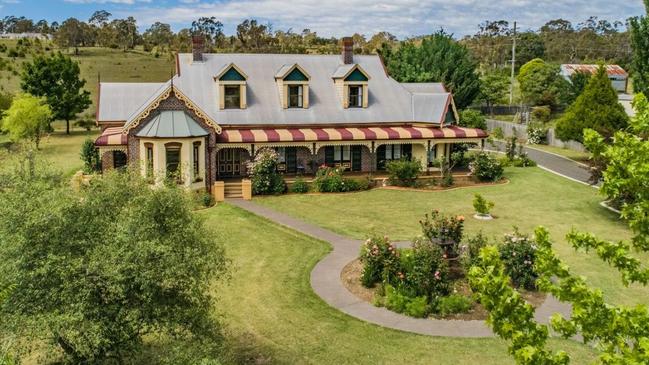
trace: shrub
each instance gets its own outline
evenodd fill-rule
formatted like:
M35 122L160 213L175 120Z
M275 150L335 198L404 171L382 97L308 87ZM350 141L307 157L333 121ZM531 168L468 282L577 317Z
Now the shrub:
M97 149L94 144L94 140L87 138L83 143L80 155L81 158L84 163L84 172L88 173L92 173L100 170L100 158L99 153Z
M342 176L342 172L340 169L323 166L321 166L316 173L316 176L313 183L314 190L318 192L339 192L343 191L344 184Z
M491 155L485 152L480 152L475 157L474 161L470 163L469 167L472 175L476 177L480 181L497 181L501 179L504 172L504 168L500 161Z
M363 265L363 271L361 275L361 282L366 287L371 287L375 284L382 281L392 282L399 271L400 265L399 253L395 246L391 244L387 237L374 236L367 239L361 247L360 260Z
M461 313L466 313L472 308L473 304L472 300L462 295L456 294L452 294L446 297L439 298L435 304L435 311L442 316Z
M464 271L468 273L469 269L477 263L479 259L480 250L484 247L488 245L488 239L483 234L481 230L479 233L466 239L465 243L461 245L461 257L460 261Z
M536 106L531 108L531 115L533 120L536 121L543 123L547 123L550 120L551 116L551 110L550 106L545 105L543 106Z
M477 128L485 130L487 129L486 120L485 116L479 111L471 109L465 109L460 114L460 119L459 124L464 127Z
M206 192L205 192L200 195L201 204L202 203L204 207L211 207L214 203L214 199L212 195Z
M509 160L513 160L516 156L517 139L515 135L510 137L506 140L505 154Z
M433 299L448 294L450 287L450 279L448 265L444 259L442 249L437 245L425 239L420 238L414 241L412 250L403 251L400 262L401 267L396 277L397 281L389 284L397 285L401 291L409 296L414 297L424 296Z
M500 248L500 255L505 267L506 274L511 278L513 286L531 290L535 289L537 276L534 270L534 266L537 248L533 240L527 236L521 234L516 228L513 233L505 235L504 243Z
M504 139L504 133L501 127L496 127L492 132L493 139L502 140Z
M495 205L492 201L488 201L480 194L476 193L474 196L473 202L473 206L475 210L478 214L484 215L488 215L490 211L494 206Z
M307 182L301 177L298 177L295 181L291 186L290 191L293 193L307 193L309 190L309 186Z
M547 141L547 129L542 124L538 123L530 123L527 128L527 142L531 144L545 144Z
M259 150L253 161L247 165L251 175L253 195L282 194L285 190L285 184L283 178L277 171L278 154L272 149L264 148Z
M415 158L411 160L403 159L389 162L386 164L386 168L389 174L389 179L392 184L407 186L413 186L422 169L421 165L421 161Z
M398 313L403 313L409 316L420 318L425 317L429 311L428 300L426 296L414 297L410 297L402 293L397 289L390 285L387 285L385 289L386 293L385 302L385 307Z
M445 258L456 257L458 253L458 246L462 239L464 224L464 217L460 216L452 217L441 215L439 211L433 210L430 215L426 214L424 219L420 221L423 235L430 241L441 246L444 252Z

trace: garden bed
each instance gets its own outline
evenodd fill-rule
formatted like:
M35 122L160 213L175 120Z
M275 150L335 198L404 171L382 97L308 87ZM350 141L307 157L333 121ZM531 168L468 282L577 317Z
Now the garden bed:
M344 285L350 292L363 301L374 304L378 289L378 285L371 288L364 287L361 283L361 275L363 270L363 266L359 258L345 265L341 273L341 279ZM478 303L474 302L472 308L469 312L442 316L432 314L427 318L436 319L461 320L465 321L472 320L486 320L488 315L487 311ZM546 298L546 294L541 292L519 290L519 292L524 299L536 309L543 304ZM453 282L454 292L466 297L471 297L472 293L466 281L461 279Z

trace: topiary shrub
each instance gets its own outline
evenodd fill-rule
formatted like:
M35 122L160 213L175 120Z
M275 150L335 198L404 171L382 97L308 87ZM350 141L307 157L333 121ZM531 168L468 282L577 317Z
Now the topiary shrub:
M410 160L404 159L391 161L386 164L386 169L389 174L389 180L391 184L403 186L414 186L416 181L422 170L421 161L415 158Z
M475 157L473 161L468 165L472 176L475 176L478 181L497 181L501 179L504 173L504 168L498 159L485 152L479 152Z
M307 182L301 177L298 177L291 186L290 188L290 192L295 193L301 193L299 194L307 193L309 190L309 186Z
M477 193L474 196L473 202L473 206L476 212L477 213L483 215L489 215L490 211L494 206L495 205L492 201L487 201L481 194Z
M383 281L388 282L393 282L400 268L400 254L396 247L390 243L388 237L373 236L367 239L361 247L360 260L363 265L363 271L361 275L361 282L366 287L371 287L378 283Z
M526 235L522 235L516 228L513 233L505 235L504 242L499 248L501 259L505 266L506 274L511 278L513 286L530 290L536 289L536 280L538 276L534 270L535 261L537 248L533 240Z
M278 156L277 152L272 149L264 148L259 150L253 161L247 165L251 177L253 194L258 195L280 194L285 192L286 188L283 178L277 171L277 166Z

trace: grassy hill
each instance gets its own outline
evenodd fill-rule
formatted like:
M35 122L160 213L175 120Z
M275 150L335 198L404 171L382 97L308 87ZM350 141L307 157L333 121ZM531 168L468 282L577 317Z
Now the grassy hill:
M52 43L34 44L27 46L20 46L16 40L0 40L0 91L7 91L15 93L20 91L20 74L23 62L30 61L38 53L49 54L60 51L70 56L80 63L82 77L87 81L86 88L92 95L93 105L89 108L88 113L94 113L97 96L97 85L98 75L101 75L101 80L105 82L159 82L168 80L174 71L174 57L168 54L157 57L140 49L125 52L118 49L96 47L80 48L78 56L74 54L72 49L58 49Z

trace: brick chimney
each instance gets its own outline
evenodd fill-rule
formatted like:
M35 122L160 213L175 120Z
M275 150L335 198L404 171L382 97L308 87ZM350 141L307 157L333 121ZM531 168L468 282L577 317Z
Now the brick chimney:
M353 64L353 41L352 37L345 37L343 38L342 39L342 60L344 64Z
M195 35L193 36L192 37L192 48L193 62L203 62L204 42L204 36Z

